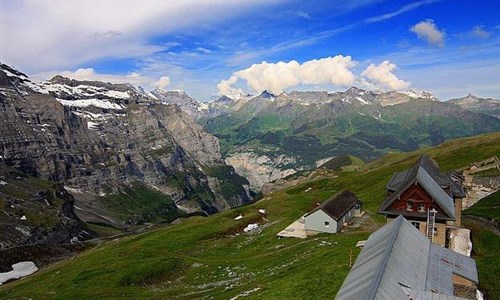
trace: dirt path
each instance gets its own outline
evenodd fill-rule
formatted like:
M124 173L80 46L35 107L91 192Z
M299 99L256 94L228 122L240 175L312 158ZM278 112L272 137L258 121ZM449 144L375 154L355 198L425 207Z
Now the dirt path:
M475 216L468 215L463 217L465 221L470 223L474 226L485 228L491 231L495 234L499 236L500 236L500 229L490 222L484 220L483 218Z

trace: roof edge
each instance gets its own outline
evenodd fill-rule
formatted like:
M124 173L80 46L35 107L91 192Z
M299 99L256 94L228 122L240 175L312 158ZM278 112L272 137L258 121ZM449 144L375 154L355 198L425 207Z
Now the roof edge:
M384 254L379 266L379 269L377 273L376 277L371 286L368 295L367 299L371 300L375 299L376 294L378 290L378 286L379 286L383 276L383 274L387 265L387 261L391 253L400 228L405 218L401 215L393 221L393 226L390 239L386 246Z

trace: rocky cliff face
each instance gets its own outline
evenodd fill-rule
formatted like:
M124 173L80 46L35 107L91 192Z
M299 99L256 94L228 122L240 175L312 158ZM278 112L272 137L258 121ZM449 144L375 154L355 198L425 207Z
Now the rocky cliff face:
M191 97L185 92L181 90L177 90L169 91L163 89L157 88L155 90L151 91L151 95L162 103L167 104L173 104L177 105L180 109L190 115L196 119L203 115L208 110L208 106L206 103L200 102L195 99Z
M27 76L2 64L0 70L0 161L32 175L50 180L61 181L73 188L99 195L120 193L124 186L130 187L137 181L159 191L175 202L178 208L188 212L200 211L211 213L240 205L250 200L244 185L248 183L232 171L222 160L217 139L203 130L194 120L175 105L167 105L128 85L86 81L77 81L57 76L47 82L36 84L30 81ZM214 170L225 170L225 172L214 172Z
M293 174L298 171L292 168L287 168L290 164L295 163L295 159L281 155L274 157L269 157L265 155L261 155L251 152L242 152L226 158L226 163L234 167L237 173L246 178L249 182L251 188L255 191L260 191L262 186L265 184Z

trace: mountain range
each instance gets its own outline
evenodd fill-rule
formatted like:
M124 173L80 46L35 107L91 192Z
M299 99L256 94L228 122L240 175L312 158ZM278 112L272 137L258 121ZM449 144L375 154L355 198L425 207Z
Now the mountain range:
M179 216L195 213L210 214L244 204L250 200L247 180L236 174L233 168L225 163L221 155L217 138L207 132L176 105L166 105L147 95L142 90L126 84L113 84L94 81L79 81L57 76L46 82L34 83L23 73L2 64L0 70L0 166L22 172L24 176L63 183L74 199L76 211L83 221L108 224L121 228L132 225L156 221L170 221ZM34 202L32 193L17 197L6 197L4 201L9 215L18 220L34 211L15 210L23 201ZM8 183L0 188L7 189L16 183ZM130 206L137 198L142 200ZM24 234L29 235L30 231L25 229ZM145 195L157 197L141 197Z
M253 189L258 190L263 184L292 174L298 171L315 167L335 156L354 155L366 161L372 160L388 152L410 151L423 147L440 144L445 140L500 130L500 120L497 114L500 107L500 101L469 96L465 98L442 102L429 93L412 91L402 92L374 92L353 87L343 92L302 92L296 91L274 95L267 91L255 96L245 96L238 99L223 97L213 103L209 103L209 108L197 114L198 121L208 131L220 139L222 152L228 163L249 180Z
M58 76L44 82L34 82L21 72L3 64L0 68L0 167L4 170L14 170L28 181L45 180L31 193L14 192L21 187L11 178L12 171L3 171L1 190L4 194L1 203L11 221L18 225L20 218L41 210L40 205L54 208L52 225L68 217L74 220L58 241L65 241L82 234L83 222L97 226L111 226L123 229L150 223L169 222L179 217L195 214L211 214L248 203L253 192L259 192L264 185L303 170L313 169L335 157L349 156L361 164L390 152L412 151L421 147L436 145L448 139L500 130L498 114L499 100L477 98L473 96L442 102L426 92L374 92L353 87L343 92L294 91L277 95L265 90L259 95L223 96L210 103L198 101L183 91L169 91L158 89L148 92L128 84L114 84L96 81L80 81ZM64 188L68 193L64 201L50 202ZM31 231L27 225L21 232L25 237L16 239L24 242ZM61 203L67 203L64 209L59 208ZM52 186L55 181L64 186Z

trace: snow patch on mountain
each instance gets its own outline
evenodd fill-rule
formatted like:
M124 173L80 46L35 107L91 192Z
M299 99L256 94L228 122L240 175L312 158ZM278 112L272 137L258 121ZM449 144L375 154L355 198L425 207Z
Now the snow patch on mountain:
M373 104L365 100L361 97L358 96L358 97L355 98L363 104L368 105Z
M99 108L108 109L120 110L124 109L124 106L112 102L107 100L93 99L68 100L57 98L55 99L62 104L62 105L72 107L82 107L80 108L92 106Z

